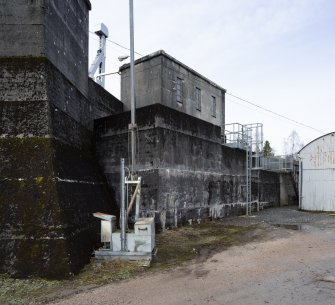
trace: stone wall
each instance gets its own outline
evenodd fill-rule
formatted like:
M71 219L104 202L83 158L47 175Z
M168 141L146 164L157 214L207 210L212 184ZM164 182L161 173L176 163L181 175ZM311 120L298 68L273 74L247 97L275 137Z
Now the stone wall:
M221 144L221 131L219 127L158 104L138 109L137 114L139 151L137 168L142 179L142 213L146 215L155 214L158 227L162 228L179 225L191 219L195 220L210 217L219 218L239 214L245 211L245 151L227 147ZM128 163L128 153L127 149L129 141L127 126L130 121L130 116L129 112L97 120L95 124L96 146L97 157L111 187L117 195L119 187L119 160L124 157ZM279 201L278 174L263 172L253 178L253 198L268 202L273 205L277 205Z

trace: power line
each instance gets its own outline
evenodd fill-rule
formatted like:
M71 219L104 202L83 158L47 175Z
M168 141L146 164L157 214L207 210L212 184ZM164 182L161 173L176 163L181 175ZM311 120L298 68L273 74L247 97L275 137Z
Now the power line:
M326 133L313 127L300 122L283 115L282 115L264 107L258 105L245 99L239 97L235 95L228 92L225 93L235 98L251 105L258 108L270 113L271 113L277 116L285 119L294 123L302 126L313 130L318 132L322 134L324 134Z
M246 103L243 103L236 100L226 98L225 100L229 102L231 102L241 106L255 112L262 114L264 114L265 111L263 110L261 111L253 107L246 105ZM286 119L284 119L275 115L271 114L267 114L271 117L281 121L286 122ZM292 122L290 122L291 124L296 125L296 123Z
M106 40L120 47L129 51L130 51L130 49L124 46L123 46L120 44L116 42L109 39ZM138 55L144 57L142 56L145 56L140 53L135 51L134 53Z
M106 47L120 54L125 55L129 55L124 51L120 50L120 49L115 47L108 43L107 45L106 43ZM99 42L99 39L92 36L93 37L89 38L95 41Z
M318 132L322 134L325 134L325 132L308 125L295 120L266 108L258 105L254 103L228 92L225 93L237 99L249 104L262 110L273 114L286 120L290 121L294 123L313 130ZM106 40L126 50L130 51L130 49L118 43L107 38ZM140 53L135 51L134 53L135 53L140 56L145 56ZM95 34L94 32L90 31L88 33Z
M122 45L114 41L107 38L106 40L109 42L110 42L128 51L130 51L130 49L129 48ZM145 56L140 53L135 51L134 53L140 56ZM91 31L88 32L95 35L95 33Z

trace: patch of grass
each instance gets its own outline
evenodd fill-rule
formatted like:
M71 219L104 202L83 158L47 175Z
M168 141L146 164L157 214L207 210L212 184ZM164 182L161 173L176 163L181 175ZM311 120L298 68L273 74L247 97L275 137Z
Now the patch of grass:
M117 260L113 261L103 260L94 260L90 265L86 266L80 274L76 276L74 281L78 285L85 285L89 284L102 285L111 282L127 279L143 271L143 267L137 262L132 262Z
M61 281L52 281L40 279L14 279L9 277L5 275L0 275L0 304L5 305L26 305L38 298L42 295L45 295L57 289L61 289L62 285Z
M156 236L156 247L159 249L157 255L152 264L152 269L163 268L169 268L177 266L193 259L200 255L204 251L200 251L204 248L210 249L210 251L206 251L207 255L214 252L219 249L241 242L243 234L249 230L247 227L224 226L222 222L218 221L209 221L197 225L187 226L167 231Z
M143 267L136 262L118 261L99 261L93 259L91 263L84 268L80 273L69 280L60 280L30 279L14 279L4 275L0 275L0 305L26 305L33 302L50 300L58 297L72 294L76 292L100 286L112 282L127 279L143 271Z
M144 268L137 262L99 260L92 259L91 264L87 265L80 273L69 280L55 281L40 279L14 279L0 274L0 305L25 305L33 302L42 301L46 301L61 297L116 281L127 279L147 271L159 272L159 270L176 267L198 258L205 259L215 252L225 247L244 242L243 236L251 229L247 227L243 227L225 226L221 221L209 221L204 223L168 230L156 236L156 244L158 252L150 268Z

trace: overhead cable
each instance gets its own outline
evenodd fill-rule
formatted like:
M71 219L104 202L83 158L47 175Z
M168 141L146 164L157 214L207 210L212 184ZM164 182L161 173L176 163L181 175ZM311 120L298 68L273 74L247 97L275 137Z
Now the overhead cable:
M120 47L126 50L130 51L130 49L129 48L122 45L114 41L107 38L106 40L109 42L110 42L118 46L119 47ZM145 56L140 53L135 51L134 53L140 56ZM88 32L95 35L95 33L91 31Z
M326 132L320 130L313 127L300 122L278 113L264 107L258 105L254 103L228 92L225 93L235 98L251 105L258 108L270 113L271 113L277 116L285 119L294 123L302 126L313 130L318 132L322 134L325 134Z

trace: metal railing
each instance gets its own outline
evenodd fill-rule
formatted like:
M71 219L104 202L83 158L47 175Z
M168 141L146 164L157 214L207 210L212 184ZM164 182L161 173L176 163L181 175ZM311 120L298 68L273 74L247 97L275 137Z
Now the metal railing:
M261 167L266 170L275 171L293 171L295 162L296 162L294 156L262 156L260 161L261 163Z

